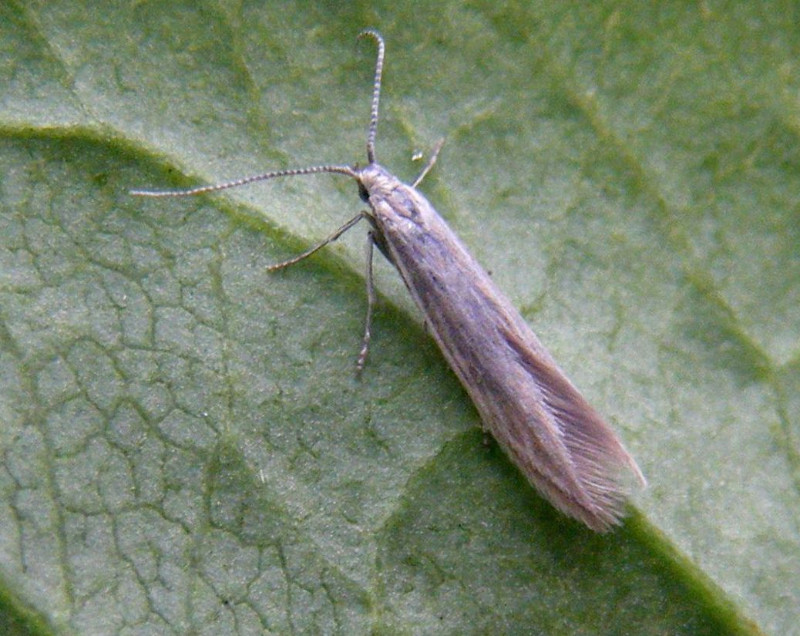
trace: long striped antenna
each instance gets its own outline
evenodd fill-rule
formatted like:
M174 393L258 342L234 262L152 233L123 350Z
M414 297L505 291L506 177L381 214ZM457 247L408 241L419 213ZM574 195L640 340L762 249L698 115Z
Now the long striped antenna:
M310 167L272 171L221 183L185 189L169 190L147 190L139 189L131 190L130 194L134 196L153 197L172 197L189 196L218 191L241 186L256 182L280 177L308 175L322 173L334 173L343 174L357 179L357 172L352 167L344 165L321 165ZM378 52L374 77L370 120L367 143L367 156L370 164L375 163L375 143L377 132L382 75L385 53L385 44L382 36L372 28L359 33L359 38L369 37L378 44Z
M367 155L369 163L371 164L376 162L375 151L375 143L377 132L382 75L385 52L385 44L382 36L376 31L372 29L363 30L359 35L359 39L366 37L372 38L378 44L378 51L373 86L373 91L370 120L367 143Z
M132 190L128 193L134 196L155 197L171 197L188 196L234 188L256 182L281 177L306 175L322 173L334 173L343 174L355 178L357 175L351 167L343 165L322 165L303 168L274 171L246 177L226 182L187 189L156 191L158 190Z

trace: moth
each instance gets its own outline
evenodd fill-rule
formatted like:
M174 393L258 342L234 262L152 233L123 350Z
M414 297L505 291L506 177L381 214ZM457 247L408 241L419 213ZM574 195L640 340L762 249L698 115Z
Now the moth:
M280 177L330 173L346 175L357 182L360 197L369 206L315 246L293 258L269 267L276 270L299 262L335 240L362 220L369 222L366 277L368 302L363 340L357 361L357 371L364 369L371 336L371 321L375 295L372 270L373 245L396 267L442 353L471 398L486 428L536 489L559 510L601 533L608 530L623 518L631 472L643 486L646 482L637 464L608 425L578 391L513 306L417 187L435 162L442 142L436 146L426 166L412 184L405 184L377 162L375 150L385 44L379 32L369 29L358 36L372 39L378 45L367 144L367 166L361 167L346 165L325 165L274 171L214 185L170 191L133 190L130 194L153 197L197 195Z

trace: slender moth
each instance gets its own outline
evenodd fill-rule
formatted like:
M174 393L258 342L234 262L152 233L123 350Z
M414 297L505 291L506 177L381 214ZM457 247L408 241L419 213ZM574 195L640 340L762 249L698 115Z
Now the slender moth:
M375 40L377 52L367 144L368 165L362 168L348 165L324 165L274 171L219 184L174 191L134 190L131 194L150 197L181 196L212 192L279 177L327 173L343 174L356 180L361 199L370 205L325 239L295 258L270 266L270 271L281 269L307 258L364 219L369 223L366 278L368 303L364 334L356 370L363 370L369 347L372 311L375 300L372 270L373 245L377 247L397 269L444 356L474 402L484 425L527 478L556 508L601 533L619 523L624 513L628 471L645 484L641 471L612 430L573 385L503 293L497 287L417 187L436 160L442 142L437 145L424 169L411 185L404 184L376 162L375 144L385 47L383 37L375 30L364 30L359 36Z

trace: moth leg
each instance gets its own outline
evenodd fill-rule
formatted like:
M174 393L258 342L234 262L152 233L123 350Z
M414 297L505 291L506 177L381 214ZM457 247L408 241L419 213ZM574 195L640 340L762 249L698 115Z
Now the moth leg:
M376 241L374 233L371 230L368 234L366 248L366 271L367 309L365 319L365 325L361 348L357 359L356 368L357 375L360 375L365 365L368 353L371 336L371 326L374 306L376 301L373 274L373 254Z
M266 271L275 271L290 266L299 262L312 255L330 243L336 240L347 231L357 224L365 215L362 211L359 214L352 218L346 223L322 241L301 254L290 259L274 264L268 266Z
M444 138L441 138L434 147L430 158L420 173L411 185L412 188L416 188L432 168L436 162L440 151L444 143Z

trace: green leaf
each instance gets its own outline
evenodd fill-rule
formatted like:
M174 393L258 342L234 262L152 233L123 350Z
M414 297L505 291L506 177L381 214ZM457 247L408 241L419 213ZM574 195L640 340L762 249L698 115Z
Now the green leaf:
M800 266L797 21L793 4L533 3L345 4L8 2L0 5L0 588L0 625L8 633L439 633L646 634L795 633L799 602ZM650 479L625 527L601 537L566 519L541 500L496 447L483 445L476 412L436 350L391 266L377 266L378 304L370 362L360 382L353 374L365 309L362 232L356 231L299 265L270 275L265 266L303 251L361 209L354 183L329 175L281 180L194 199L148 200L128 196L129 188L167 188L226 180L274 168L363 161L374 46L354 38L363 27L380 28L388 44L378 152L381 163L409 181L420 168L410 157L445 137L443 156L421 188L521 310L584 393L606 415Z

